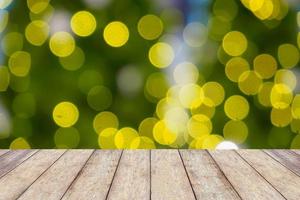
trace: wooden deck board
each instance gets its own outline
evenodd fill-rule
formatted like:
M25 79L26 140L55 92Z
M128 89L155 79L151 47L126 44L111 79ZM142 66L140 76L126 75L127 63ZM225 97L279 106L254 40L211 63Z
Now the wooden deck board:
M95 199L100 200L105 199L107 194L115 172L119 160L121 155L121 151L113 151L107 150L103 151L97 150L92 156L87 163L82 172L78 177L73 183L62 199L79 199L77 200L86 199Z
M122 156L117 170L111 187L107 199L112 200L116 199L120 200L135 199L141 199L145 200L150 199L150 155L149 151L145 150L135 151L131 151L125 150Z
M0 180L0 187L2 191L6 193L0 192L0 200L12 200L17 198L23 192L49 167L66 151L62 150L41 150L34 155L28 159L21 165L8 173Z
M300 155L292 151L286 150L275 150L277 151L271 150L265 150L265 152L283 165L298 175L300 175Z
M220 170L215 162L206 151L188 150L180 150L183 160L190 178L193 187L196 195L197 199L209 199L213 200L224 199L230 199L235 200L240 198L234 189L231 184Z
M8 150L0 150L0 157L10 151Z
M37 180L17 199L23 200L27 199L29 200L36 199L40 199L55 200L60 199L74 179L75 179L77 175L84 165L89 158L93 151L91 150L69 150L57 161Z
M258 199L260 200L269 199L273 200L282 199L298 200L300 196L300 154L294 150L249 150L227 151L169 150L126 150L122 151L118 150L28 150L16 151L0 150L0 159L0 200L25 199L49 200L72 199L79 200L84 199L93 200L116 199L121 200L125 199L136 200L144 199L165 200L187 199L218 200Z
M157 150L151 152L151 195L152 199L159 200L171 199L174 200L181 200L183 199L188 200L195 199L192 189L188 179L178 152L173 150Z
M7 173L16 167L31 156L38 151L34 150L26 150L22 151L18 150L19 151L10 151L1 156L0 163L0 177L4 176Z
M237 192L238 192L242 199L256 200L268 199L272 200L276 199L284 199L279 192L275 189L267 182L266 182L264 178L258 173L234 151L210 151L210 153L222 170Z
M258 150L254 150L250 151L241 150L237 152L254 168L287 199L295 200L299 200L300 196L300 189L299 191L300 180L298 176L282 165L263 152ZM288 185L288 190L286 189Z

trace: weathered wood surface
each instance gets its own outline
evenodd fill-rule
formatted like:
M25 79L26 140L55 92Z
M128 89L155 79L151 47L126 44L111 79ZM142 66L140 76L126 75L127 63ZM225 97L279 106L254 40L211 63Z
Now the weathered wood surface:
M0 150L0 200L25 199L33 199L38 200L51 199L55 200L64 199L75 199L100 200L108 199L129 200L152 199L156 200L197 199L219 200L257 199L261 200L268 199L276 200L283 199L300 200L300 152L293 150L248 150L226 151L170 150L90 150L20 150L16 151Z

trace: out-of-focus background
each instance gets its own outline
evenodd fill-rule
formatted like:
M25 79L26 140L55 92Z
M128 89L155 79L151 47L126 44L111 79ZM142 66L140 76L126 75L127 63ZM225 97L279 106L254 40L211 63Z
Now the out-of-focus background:
M300 148L300 88L299 81L300 11L300 3L296 0L114 0L0 0L0 148L103 148L107 149L166 148L226 149L247 148Z

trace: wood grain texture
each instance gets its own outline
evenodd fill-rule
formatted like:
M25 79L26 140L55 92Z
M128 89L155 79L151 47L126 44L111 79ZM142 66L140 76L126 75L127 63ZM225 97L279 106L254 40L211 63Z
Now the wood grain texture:
M265 152L283 165L298 175L300 175L300 155L295 153L295 152L287 150L265 150Z
M292 151L299 155L300 155L300 150L294 150L296 149L292 150L290 151Z
M0 177L4 176L7 173L16 167L31 156L38 151L36 150L17 150L13 151L10 151L6 153L0 157Z
M93 152L93 150L69 150L57 161L37 180L19 197L19 199L38 200L45 200L43 199L51 200L55 200L60 199L67 189L72 182L76 177Z
M94 199L101 200L105 199L109 189L111 183L117 166L121 155L121 151L105 150L97 150L92 156L87 163L83 169L82 172L74 182L62 199L66 200L67 199L78 200L87 199L85 200Z
M0 155L0 172L4 174L0 178L0 200L24 199L47 200L71 199L80 200L128 199L135 200L145 199L164 200L194 199L209 200L228 199L263 200L268 199L275 200L287 199L300 200L300 178L299 174L300 154L294 150L248 150L226 151L176 150L127 150L123 151L117 150L20 150L16 151L12 150Z
M0 157L10 151L8 150L0 150Z
M300 184L300 178L295 174L263 152L259 150L247 151L243 150L239 150L238 153L252 166L271 184L285 197L292 200L299 200L300 196L300 192L299 188Z
M230 183L221 171L215 162L211 157L206 151L190 150L180 150L181 155L189 176L196 195L197 199L214 200L219 200L228 199L235 200L240 198Z
M159 200L181 200L183 199L188 200L195 199L192 188L190 184L178 151L172 150L152 150L151 153L151 195L152 199Z
M23 192L48 168L66 151L63 150L41 150L31 157L25 161L20 165L8 173L2 178L0 180L0 187L2 192L0 192L0 200L12 200L17 198Z
M258 173L234 151L209 151L209 152L220 167L237 192L238 192L242 199L249 200L262 200L266 199L266 200L270 199L271 200L284 199L281 194L277 191L267 182L266 182L264 178Z
M107 199L111 200L115 200L115 199L119 200L136 199L141 199L145 200L150 199L150 152L147 150L124 150L123 154L122 156L117 170L111 187L108 195Z

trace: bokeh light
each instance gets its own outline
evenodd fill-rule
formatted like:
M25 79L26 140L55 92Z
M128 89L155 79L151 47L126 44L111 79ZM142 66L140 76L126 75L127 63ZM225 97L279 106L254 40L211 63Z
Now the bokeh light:
M73 15L70 24L71 22L71 27L74 33L79 36L86 37L90 35L95 31L96 27L96 20L95 18L90 12L86 11L79 11Z
M117 21L116 21L109 23L105 28L103 34L104 39L108 45L112 46L113 47L120 47L126 44L129 38L129 31L127 27L124 23Z
M169 45L169 44L160 42L155 44L150 48L149 53L149 59L152 64L153 65L158 68L163 68L167 67L173 62L174 58L175 57L173 48Z
M226 101L224 105L224 110L226 114L230 119L235 120L241 120L245 118L248 115L249 111L249 104L247 100L243 97L239 95L236 95L229 97Z
M248 45L248 43L247 39L244 34L238 31L231 31L224 36L222 44L223 46L224 51L229 55L234 56L239 56L243 54L246 50Z
M0 148L24 149L31 148L83 148L128 149L180 148L201 149L276 148L300 148L300 85L299 81L300 41L300 12L295 1L281 0L247 0L177 1L142 1L93 0L75 1L69 4L65 2L45 0L29 0L23 1L1 0L0 8Z
M152 40L156 39L162 34L163 30L163 23L160 18L154 15L149 15L146 15L141 18L138 23L138 31L141 36L145 39L148 40Z
M50 45L50 49L54 55L58 56L59 57L66 57L72 54L72 53L75 49L75 41L72 35L66 32L58 32L51 36L49 44Z
M32 22L26 27L25 34L26 39L32 44L36 46L40 46L44 44L48 37L49 33L49 27L47 23L41 20L36 20Z
M79 117L79 112L77 108L73 103L69 102L62 102L58 104L57 104L54 109L53 112L53 118L56 124L61 127L70 127L76 123Z

